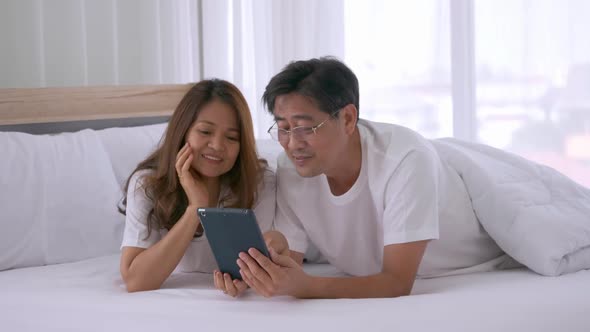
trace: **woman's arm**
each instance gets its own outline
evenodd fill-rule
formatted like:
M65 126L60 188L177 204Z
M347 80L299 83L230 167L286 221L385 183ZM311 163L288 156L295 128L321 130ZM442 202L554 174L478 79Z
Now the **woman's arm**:
M200 223L197 213L197 207L188 206L184 214L166 235L162 239L152 246L147 249L135 247L124 247L121 257L120 266L120 271L128 292L132 292L158 289L164 281L173 271L180 261L188 247Z

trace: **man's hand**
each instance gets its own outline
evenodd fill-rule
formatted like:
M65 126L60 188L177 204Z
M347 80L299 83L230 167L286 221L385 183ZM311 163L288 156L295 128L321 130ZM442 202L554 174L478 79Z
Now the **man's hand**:
M240 268L241 275L246 284L256 291L257 293L266 297L270 297L278 295L288 295L296 297L304 297L311 281L311 277L306 274L300 265L291 258L288 254L280 255L271 247L269 251L271 255L271 259L269 259L253 248L249 249L247 253L240 253L239 258L237 262Z
M247 284L243 281L236 279L232 280L230 275L227 273L222 273L216 269L214 272L214 282L216 288L233 297L236 297L242 294L247 288Z

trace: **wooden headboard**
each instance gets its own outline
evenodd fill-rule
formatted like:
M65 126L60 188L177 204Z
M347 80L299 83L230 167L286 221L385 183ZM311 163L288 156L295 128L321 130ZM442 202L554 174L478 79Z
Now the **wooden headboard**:
M0 89L0 130L6 130L22 128L33 128L37 125L48 124L55 126L61 124L100 122L107 123L124 123L134 119L155 120L162 122L170 116L182 97L193 84L179 84L177 85L124 86L86 87L62 88L28 88Z

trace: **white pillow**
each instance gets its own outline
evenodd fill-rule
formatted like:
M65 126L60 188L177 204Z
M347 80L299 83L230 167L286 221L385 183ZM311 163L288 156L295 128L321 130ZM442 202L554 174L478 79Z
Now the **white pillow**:
M116 205L122 195L107 154L95 131L85 130L77 133L66 133L53 136L9 132L0 134L0 270L21 267L68 262L119 252L124 222L123 216L117 212Z
M99 138L103 144L111 163L115 177L121 188L123 188L132 171L137 167L138 163L144 160L150 153L154 151L163 135L168 124L160 124L136 127L120 128L111 128L97 131Z
M118 252L121 243L125 217L117 211L117 205L123 196L123 187L127 179L138 163L145 159L157 146L168 124L160 124L147 126L124 128L112 128L96 131L91 130L55 135L34 135L12 132L0 133L0 251L0 271L13 268L70 262ZM260 156L267 159L272 168L276 167L276 157L282 149L278 143L267 139L257 140L257 145Z

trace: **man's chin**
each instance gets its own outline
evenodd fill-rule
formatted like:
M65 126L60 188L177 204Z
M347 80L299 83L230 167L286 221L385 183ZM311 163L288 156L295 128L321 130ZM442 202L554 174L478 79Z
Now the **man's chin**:
M296 172L297 172L299 176L303 177L308 178L314 177L319 175L322 174L312 169L305 167L296 167Z

